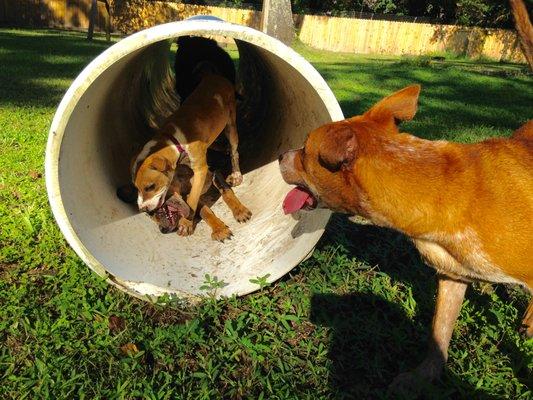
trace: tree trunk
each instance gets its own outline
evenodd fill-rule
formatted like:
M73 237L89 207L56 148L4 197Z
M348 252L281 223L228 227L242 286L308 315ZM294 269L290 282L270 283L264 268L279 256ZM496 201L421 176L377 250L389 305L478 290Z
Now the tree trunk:
M93 39L95 20L96 22L97 10L97 0L92 0L91 3L91 7L89 17L89 24L87 36L87 40L91 41Z
M509 0L511 7L515 23L515 27L517 32L522 50L531 70L533 71L533 27L530 20L527 9L523 0Z
M98 0L104 2L106 9L106 15L105 19L106 29L106 41L110 42L111 38L111 12L110 5L108 0Z
M262 31L274 37L288 45L291 45L295 35L294 24L292 17L291 2L290 0L263 0L262 17L261 27L262 25Z

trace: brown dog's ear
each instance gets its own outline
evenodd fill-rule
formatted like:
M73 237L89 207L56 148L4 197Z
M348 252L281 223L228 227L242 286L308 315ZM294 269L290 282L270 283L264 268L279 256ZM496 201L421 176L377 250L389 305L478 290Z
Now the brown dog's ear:
M343 167L348 165L356 158L356 149L357 145L354 133L347 125L332 132L328 132L327 139L323 142L323 146L320 148L318 160L321 166L332 172L337 172Z
M171 166L169 161L163 157L156 156L151 160L150 164L150 168L158 171L163 173L166 172L171 169Z
M416 85L412 85L398 91L381 100L365 113L364 116L376 121L383 121L392 118L397 122L411 120L417 112L418 100L421 88L417 83Z

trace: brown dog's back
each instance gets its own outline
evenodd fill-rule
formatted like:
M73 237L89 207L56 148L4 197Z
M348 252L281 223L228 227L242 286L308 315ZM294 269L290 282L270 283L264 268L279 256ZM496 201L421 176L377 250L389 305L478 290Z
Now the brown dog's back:
M229 114L235 106L235 89L231 82L221 76L213 74L209 74L204 76L200 83L196 88L175 113L169 117L167 124L176 125L181 131L185 133L187 142L192 144L197 140L205 142L209 146L222 131L227 124L230 115Z
M359 147L363 155L355 162L352 170L362 190L370 198L368 208L374 219L383 219L383 224L400 230L416 240L423 247L425 242L437 243L464 267L473 269L469 271L452 271L451 267L447 272L460 276L497 281L508 281L503 274L529 285L533 284L533 272L531 256L533 252L533 149L529 137L531 130L522 126L511 139L491 139L475 144L427 141L407 134L377 135L356 134ZM363 133L364 128L355 129Z

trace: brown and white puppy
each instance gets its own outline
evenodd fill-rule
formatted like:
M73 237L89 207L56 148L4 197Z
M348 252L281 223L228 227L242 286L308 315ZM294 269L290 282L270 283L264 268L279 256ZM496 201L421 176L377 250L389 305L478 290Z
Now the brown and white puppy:
M138 191L138 206L141 211L153 211L162 205L173 178L177 163L184 152L189 156L194 175L192 187L186 201L192 211L190 218L180 218L178 230L183 235L191 235L193 228L192 220L196 212L200 195L205 182L208 169L206 159L207 149L224 129L231 147L232 172L227 178L230 185L235 186L243 182L239 166L238 145L238 137L236 125L235 87L225 78L210 72L209 68L202 70L202 65L198 73L201 77L200 83L175 113L171 115L163 126L143 148L134 161L132 168L132 180Z
M234 217L238 222L243 223L250 219L252 214L240 201L219 171L213 172L209 171L202 192L198 205L199 211L199 217L207 223L212 231L211 236L213 240L222 241L230 238L233 234L227 225L219 218L214 213L209 206L220 196L224 202L231 210ZM159 228L162 233L170 233L176 231L180 217L189 218L191 211L187 203L183 200L191 190L193 177L193 171L185 164L180 163L177 168L173 181L169 190L171 195L162 206L150 214L153 220L158 224Z
M297 185L288 195L284 203L286 213L317 206L348 214L362 216L377 225L395 229L410 237L428 264L438 271L438 293L432 328L432 338L426 358L416 370L399 376L392 386L413 387L420 380L431 380L439 375L447 358L448 346L468 283L474 281L521 284L533 292L533 119L526 123L509 138L495 138L472 144L425 140L399 131L395 121L411 120L416 114L420 85L413 85L386 97L362 115L325 125L310 133L303 148L287 152L280 157L280 169L286 182ZM521 328L529 337L533 337L533 300L527 309Z

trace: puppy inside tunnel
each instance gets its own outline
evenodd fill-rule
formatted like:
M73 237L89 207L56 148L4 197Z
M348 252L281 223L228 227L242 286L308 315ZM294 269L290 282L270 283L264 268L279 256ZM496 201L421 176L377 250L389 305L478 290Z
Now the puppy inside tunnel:
M289 216L282 214L281 203L289 188L280 175L276 157L283 151L301 146L308 132L325 123L343 118L340 108L328 86L312 66L300 56L277 40L250 28L214 20L190 20L161 25L137 33L119 42L97 57L75 80L59 106L51 126L46 155L46 180L50 203L55 217L68 242L88 266L124 291L142 298L159 296L165 293L188 298L205 293L206 282L218 281L216 296L241 295L259 289L259 284L251 282L260 277L272 282L285 274L308 255L320 237L329 217L329 211L321 210ZM153 118L162 117L169 103L176 102L175 94L155 95L147 102L143 92L152 90L141 78L149 63L161 71L163 86L172 87L172 75L166 75L174 60L167 51L165 61L160 58L169 42L183 36L222 37L236 42L239 58L236 81L239 94L237 117L240 162L245 181L233 189L239 198L253 213L252 219L243 225L236 222L228 209L219 201L211 208L234 232L232 240L221 243L213 241L205 223L200 222L192 236L162 235L151 219L115 196L117 187L131 181L130 166L132 157L149 138L158 122L147 117L146 109L153 107Z

